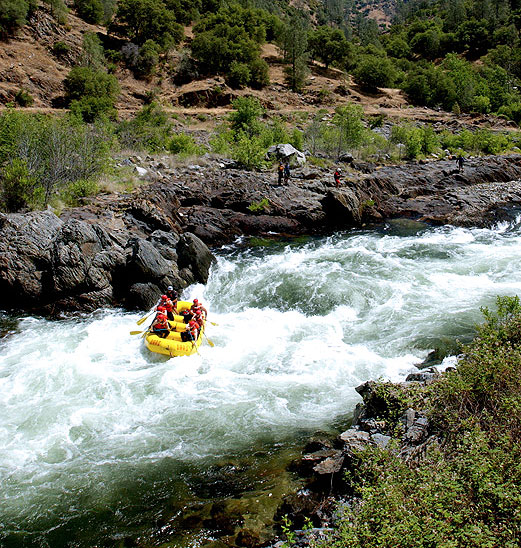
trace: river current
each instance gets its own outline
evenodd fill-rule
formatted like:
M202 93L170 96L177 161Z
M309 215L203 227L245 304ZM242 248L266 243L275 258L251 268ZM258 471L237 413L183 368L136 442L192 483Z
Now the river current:
M338 233L330 237L242 242L219 250L207 285L187 288L184 299L199 297L210 311L207 334L214 346L202 345L197 356L170 359L147 352L139 335L130 336L140 315L109 309L53 321L40 318L0 316L0 447L0 546L116 546L123 539L140 540L160 529L162 542L176 538L175 521L186 509L205 500L252 488L247 475L232 487L214 470L236 458L246 458L253 476L260 473L257 455L271 455L311 432L344 422L360 399L353 387L370 378L402 379L435 350L446 356L445 364L451 363L459 341L469 341L480 318L480 306L494 307L496 295L521 294L521 228L517 220L491 229L428 228L412 223L393 223L376 230Z

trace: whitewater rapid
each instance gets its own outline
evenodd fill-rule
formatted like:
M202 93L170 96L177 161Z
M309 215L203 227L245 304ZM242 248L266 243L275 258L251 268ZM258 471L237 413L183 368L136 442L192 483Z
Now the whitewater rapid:
M189 465L208 464L263 443L276 444L298 432L323 428L350 412L360 399L353 388L367 379L386 378L399 381L436 348L455 349L455 339L469 340L480 317L479 306L493 307L496 295L521 294L521 230L516 222L489 229L421 228L411 225L282 243L268 240L257 246L234 245L220 250L207 285L189 287L183 298L199 297L210 311L207 334L214 346L202 345L197 356L170 359L147 352L139 335L129 336L141 315L115 310L103 310L58 321L23 316L0 341L0 538L14 546L40 545L52 531L80 522L106 528L107 514L114 520L134 503L144 512L158 504L176 477L175 490L183 490L181 474ZM139 493L139 502L134 501L132 493Z

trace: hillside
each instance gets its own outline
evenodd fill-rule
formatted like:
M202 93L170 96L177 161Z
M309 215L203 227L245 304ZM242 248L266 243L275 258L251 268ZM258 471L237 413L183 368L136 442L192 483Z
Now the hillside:
M341 70L326 67L317 61L310 63L310 72L305 86L301 93L293 93L285 82L283 57L279 48L269 43L263 45L261 56L268 64L270 84L262 90L245 89L235 90L226 85L222 76L199 78L183 85L175 85L170 75L171 68L179 61L179 52L175 50L164 57L156 74L149 79L137 79L130 70L119 64L114 72L121 89L116 105L119 115L124 118L140 109L147 100L147 95L153 94L167 111L186 113L213 113L218 117L231 108L231 102L238 96L251 95L256 96L268 111L278 112L313 111L320 108L331 110L340 105L349 102L360 104L367 115L384 114L390 117L413 119L425 122L442 121L457 124L485 124L493 128L510 127L509 123L502 119L480 116L457 115L423 107L415 107L409 103L404 93L400 89L380 88L377 93L369 93L358 86ZM109 41L106 27L88 24L77 16L72 8L69 13L66 26L57 23L46 4L42 4L19 31L2 44L0 51L0 106L13 102L19 89L27 91L34 100L34 104L25 110L48 112L62 107L64 91L63 81L71 69L80 59L82 52L82 41L85 33L95 33L105 42ZM391 9L386 2L365 2L365 8L371 15L376 11L389 13ZM68 50L67 55L53 55L55 43L66 43ZM193 36L191 27L185 27L185 44L189 43Z

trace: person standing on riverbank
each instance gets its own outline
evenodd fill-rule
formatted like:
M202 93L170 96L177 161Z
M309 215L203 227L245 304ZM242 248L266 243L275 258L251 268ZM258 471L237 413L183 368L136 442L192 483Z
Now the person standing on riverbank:
M341 182L340 179L341 173L341 169L339 168L337 168L334 173L334 180L336 187L339 187Z
M290 166L289 162L286 162L284 166L284 183L287 184L289 180L290 176Z
M458 167L458 171L461 172L463 170L464 164L464 157L460 154L459 154L456 159L456 162Z
M284 166L282 162L283 161L280 161L278 167L278 185L281 186L283 182L284 170Z

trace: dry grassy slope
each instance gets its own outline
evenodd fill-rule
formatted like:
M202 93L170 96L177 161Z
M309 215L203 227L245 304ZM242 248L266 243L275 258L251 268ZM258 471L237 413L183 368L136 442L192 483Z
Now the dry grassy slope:
M273 44L265 44L262 55L269 65L271 83L265 90L232 90L226 86L222 77L197 80L183 86L175 86L166 71L157 75L149 81L136 80L130 71L120 68L115 72L122 89L117 106L121 116L125 117L142 107L146 91L154 90L162 104L169 110L187 113L209 112L218 116L230 109L230 102L234 97L242 95L255 95L268 110L278 112L311 111L321 108L332 110L338 105L351 101L362 105L367 114L383 113L391 117L401 117L426 121L456 121L453 115L422 108L411 108L400 90L384 89L373 95L363 93L337 69L326 69L319 64L314 64L304 93L298 94L290 92L284 82L283 64L278 49ZM13 100L17 90L26 89L35 99L34 110L43 111L52 110L55 101L63 95L63 80L81 53L82 35L86 32L106 33L106 28L87 24L70 12L65 26L59 25L52 17L46 5L42 5L28 24L13 38L0 46L0 105L4 105ZM65 59L59 59L52 55L51 48L58 40L68 44L72 50ZM167 64L175 63L177 53L173 53ZM493 126L504 125L501 120L492 120ZM483 123L483 119L469 121L475 124ZM189 41L192 29L186 29Z

